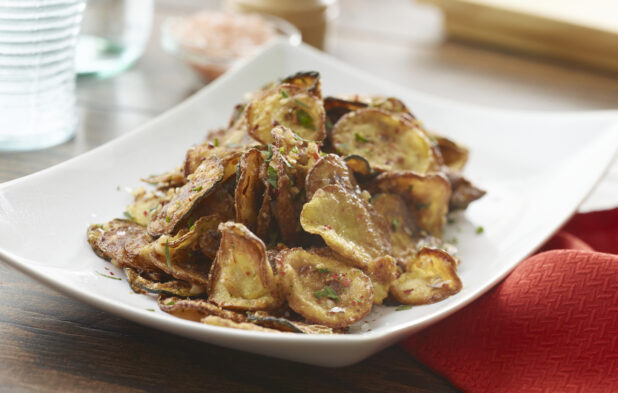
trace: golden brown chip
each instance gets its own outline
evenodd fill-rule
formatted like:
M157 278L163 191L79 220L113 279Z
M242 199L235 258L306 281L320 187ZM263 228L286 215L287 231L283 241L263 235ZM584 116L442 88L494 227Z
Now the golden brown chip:
M460 173L453 171L446 171L446 174L450 182L453 191L449 203L449 208L451 211L458 210L463 210L467 208L470 203L482 197L487 193L475 186Z
M178 230L180 226L184 224L184 220L198 204L214 190L216 185L223 179L224 173L224 168L219 158L214 156L207 159L197 168L195 172L188 177L188 183L179 189L177 193L155 216L148 226L148 233L153 236L158 236L164 234L171 234Z
M392 254L396 259L405 254L411 249L415 249L416 242L414 238L417 233L416 226L408 208L402 198L398 194L381 193L374 196L371 201L372 205L376 211L384 217L388 225L392 250Z
M330 184L337 184L349 192L360 194L360 189L350 170L343 159L334 154L327 154L316 161L315 165L308 171L305 183L306 195L306 199L310 200L318 189Z
M252 323L244 322L234 322L233 320L227 319L217 316L211 315L201 319L201 323L215 326L233 328L237 329L254 331L274 333L282 333L281 331L273 329L265 328Z
M204 293L204 289L198 286L193 285L185 281L170 279L169 275L166 280L153 280L146 277L135 269L125 266L124 271L130 286L137 293L145 293L162 294L172 296L179 296L184 297L193 296L197 296Z
M207 316L216 316L239 323L247 320L244 314L239 313L223 309L217 305L204 299L188 299L180 297L159 296L158 300L159 308L163 311L184 319L189 319L194 321L198 321Z
M174 187L179 187L185 184L186 180L182 168L178 167L171 171L160 175L152 175L146 178L143 178L142 181L155 186L159 189L166 189Z
M441 173L422 174L406 171L395 171L381 174L375 179L373 187L382 192L398 194L404 199L417 224L418 228L426 231L435 236L440 236L446 220L446 215L448 211L449 201L451 197L451 185L447 178Z
M242 153L240 146L234 147L229 147L226 145L220 145L221 142L217 142L217 146L212 142L206 142L199 145L193 146L187 151L183 170L185 178L194 173L203 161L211 157L215 157L219 158L224 168L224 175L221 181L224 181L236 173L236 169L238 161Z
M361 176L369 176L373 172L369 163L366 159L360 156L356 155L352 155L345 157L344 161L350 169L354 173Z
M335 97L327 97L323 99L324 103L324 106L327 118L330 122L332 127L341 117L349 112L359 110L367 107L367 104L356 101L350 101Z
M339 185L328 185L315 192L312 199L304 205L301 214L300 221L304 230L310 233L319 235L323 238L327 245L339 254L351 260L356 266L365 269L371 264L373 260L391 254L391 249L388 236L387 224L384 219L378 215L372 207L354 194L347 191Z
M443 251L435 249L423 248L418 253L414 259L408 265L406 272L393 282L390 290L393 297L401 303L417 305L437 302L446 298L460 291L462 287L461 281L457 275L456 270L456 263L450 255Z
M299 72L293 75L287 77L282 80L281 84L291 85L296 86L302 88L306 90L320 100L322 97L321 88L321 84L320 73L313 71L309 71L307 72Z
M335 334L335 331L331 328L324 325L309 324L298 321L293 321L280 316L271 315L262 311L247 314L247 320L252 323L265 327L281 331L306 334Z
M346 114L335 125L332 131L332 143L335 149L342 155L359 155L365 158L375 170L411 170L422 173L439 169L440 160L433 148L432 144L421 128L407 117L373 108L367 108Z
M443 136L430 133L427 134L434 140L440 152L444 165L454 170L461 171L467 162L469 153L467 148Z
M236 222L243 224L251 231L255 231L257 227L258 211L260 207L262 197L265 188L263 183L260 179L260 166L262 162L262 157L260 152L256 149L251 149L243 154L240 159L238 169L238 178L235 191L235 200Z
M172 199L175 194L175 192L171 189L164 193L160 191L151 191L147 192L143 187L133 191L134 202L126 207L125 211L125 215L133 221L141 225L146 227L163 206Z
M222 235L219 250L209 276L210 286L209 300L223 308L238 310L258 310L271 309L280 305L282 300L278 291L272 270L266 255L266 248L263 242L247 229L244 225L230 222L220 224L219 229Z
M115 265L122 268L129 266L138 269L153 270L152 265L142 260L138 257L138 251L143 247L151 242L152 238L146 231L145 227L133 222L125 220L116 219L102 225L92 225L88 228L87 235L88 242L96 254L102 258L111 262Z
M373 288L370 278L358 269L351 267L337 258L335 253L323 253L306 251L300 247L282 251L277 258L282 268L281 275L281 283L290 307L309 321L335 328L348 326L362 319L371 309L374 297Z
M265 91L252 100L245 111L245 119L251 136L264 144L269 144L273 142L271 130L274 126L280 125L290 128L298 135L304 139L316 141L322 141L325 137L325 115L322 101L311 94L305 89L294 85L280 85Z
M393 282L398 276L399 271L398 270L396 261L391 256L388 255L374 259L365 270L365 272L370 278L374 289L374 304L382 304L384 299L387 297L391 286Z

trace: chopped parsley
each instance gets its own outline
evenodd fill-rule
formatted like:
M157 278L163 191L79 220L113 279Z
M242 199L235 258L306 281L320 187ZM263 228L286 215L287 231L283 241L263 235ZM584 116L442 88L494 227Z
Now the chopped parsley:
M273 152L270 144L269 146L268 144L267 149L267 154L265 160L267 163L271 161L273 154Z
M413 190L413 186L411 183L408 187L408 192L412 192Z
M447 223L449 224L453 224L457 221L452 217L448 216L447 219Z
M167 303L165 304L170 306L175 304L175 301L171 300L167 302Z
M277 172L273 167L269 166L268 169L268 175L267 182L275 188L277 188L278 177Z
M371 141L360 135L359 133L355 133L355 139L360 142L362 143L366 143Z
M320 273L326 274L330 272L329 269L325 268L319 268L316 270Z
M287 91L282 89L281 92L281 96L284 98L288 98L289 96L287 92Z
M124 211L123 214L126 218L130 220L134 220L134 218L131 214L130 212L126 211Z
M171 219L170 218L168 215L166 215L165 220L168 224L169 223Z
M99 275L110 279L119 280L121 280L121 278L117 277L115 277L108 275L98 272L95 272Z
M476 234L482 234L484 231L484 227L480 226L479 225L476 229Z
M303 126L304 127L315 131L316 129L312 118L311 117L305 110L301 109L297 109L296 114L299 125Z
M391 224L392 230L396 232L398 230L399 224L399 220L395 218L395 219L392 220Z
M412 306L410 305L402 305L398 306L395 310L395 311L399 311L408 310L412 308Z
M323 289L319 291L314 292L314 296L318 299L321 299L322 297L326 297L336 301L339 301L340 299L337 294L335 290L331 287L327 285L325 285Z
M155 312L155 310L151 308L147 309L146 310L146 311Z
M417 203L416 202L415 207L416 210L420 210L428 208L430 205L430 203Z
M219 142L218 138L215 138L214 141L214 146L217 147L219 146Z
M295 146L294 146L291 151L293 153L294 153L298 154L299 152L297 147Z
M170 256L169 247L169 240L166 239L165 248L165 255L167 264L171 272L173 270L172 268Z
M283 154L285 153L285 149L282 145L279 149L279 151L282 155Z
M329 118L326 118L325 123L325 125L328 130L332 130L333 126L333 124Z
M201 191L202 190L202 186L198 186L194 188L193 187L192 191L197 192Z

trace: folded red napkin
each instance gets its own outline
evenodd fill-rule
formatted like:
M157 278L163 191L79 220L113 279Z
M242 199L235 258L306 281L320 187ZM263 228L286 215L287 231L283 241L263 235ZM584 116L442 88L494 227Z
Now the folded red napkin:
M618 254L618 236L618 209L577 215L536 254L526 259L496 287L469 306L446 319L405 340L402 344L416 358L451 381L459 389L474 392L618 392Z

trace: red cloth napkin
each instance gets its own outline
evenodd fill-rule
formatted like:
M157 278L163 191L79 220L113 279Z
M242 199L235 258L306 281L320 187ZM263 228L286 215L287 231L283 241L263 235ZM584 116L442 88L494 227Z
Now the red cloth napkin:
M541 252L524 260L507 278L477 301L448 318L405 340L402 344L414 356L464 391L479 392L618 392L618 254L618 236L618 209L577 215L542 248Z

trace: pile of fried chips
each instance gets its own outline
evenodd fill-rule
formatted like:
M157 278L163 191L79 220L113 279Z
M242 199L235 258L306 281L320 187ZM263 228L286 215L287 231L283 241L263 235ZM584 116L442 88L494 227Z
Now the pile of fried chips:
M485 194L460 175L468 155L467 149L446 138L427 131L402 102L395 98L347 96L322 98L320 76L314 71L291 76L253 93L247 102L235 107L228 128L210 133L206 142L189 148L184 164L168 173L143 179L151 188L134 191L134 203L127 207L126 217L88 228L88 240L96 254L122 268L134 292L156 294L161 309L176 316L213 325L262 331L328 334L343 332L370 312L374 304L390 303L416 305L437 302L460 291L462 284L456 273L458 260L441 237L448 211L462 209Z

